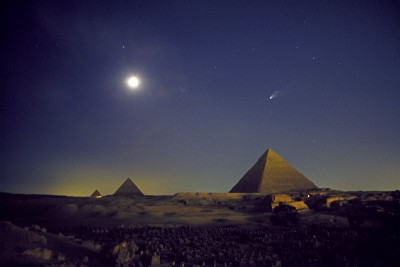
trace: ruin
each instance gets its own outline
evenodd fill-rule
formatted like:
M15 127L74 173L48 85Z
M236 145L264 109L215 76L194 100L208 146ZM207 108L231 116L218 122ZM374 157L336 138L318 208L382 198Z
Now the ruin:
M114 196L128 195L137 196L142 196L144 195L141 191L133 182L130 178L127 178L124 183L120 186L114 194Z
M97 190L95 190L90 197L91 198L96 198L97 199L102 197L101 193Z
M277 153L270 148L267 149L267 150L252 167L239 181L230 191L230 193L264 193L269 194L287 192L297 192L319 188L287 162Z

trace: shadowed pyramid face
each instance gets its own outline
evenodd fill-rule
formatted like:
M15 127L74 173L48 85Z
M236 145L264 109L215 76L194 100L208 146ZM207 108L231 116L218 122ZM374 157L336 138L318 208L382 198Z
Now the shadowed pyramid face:
M124 183L120 186L114 194L115 195L130 195L143 196L143 194L138 187L134 184L130 178L127 178Z
M231 190L230 193L276 193L298 191L303 191L309 189L313 189L318 188L312 182L288 163L278 154L276 152L269 148L256 163L239 181Z

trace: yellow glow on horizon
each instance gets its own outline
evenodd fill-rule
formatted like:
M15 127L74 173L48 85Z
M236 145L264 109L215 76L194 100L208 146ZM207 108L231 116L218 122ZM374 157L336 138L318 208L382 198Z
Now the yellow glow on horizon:
M200 181L197 185L181 174L171 171L166 175L165 170L157 171L139 171L135 169L125 168L110 168L97 166L87 166L83 163L72 165L54 170L53 179L44 184L37 185L36 189L32 191L32 185L27 193L46 194L82 197L90 197L95 190L98 190L103 196L112 195L129 176L139 189L146 195L172 195L181 192L193 191L198 187L197 191L204 190L199 187Z

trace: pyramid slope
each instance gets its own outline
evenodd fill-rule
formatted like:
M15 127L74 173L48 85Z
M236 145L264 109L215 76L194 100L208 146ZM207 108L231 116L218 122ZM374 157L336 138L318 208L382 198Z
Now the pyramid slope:
M97 190L95 190L90 197L91 198L98 198L102 197L101 193Z
M115 195L131 195L142 196L144 195L138 187L134 184L130 178L127 178L124 183L120 186L114 194Z
M269 148L260 158L256 163L239 181L230 191L230 193L278 193L296 191L302 191L316 188L318 187L314 184L287 162L276 152Z
M239 181L229 192L232 193L254 193L259 192L260 185L263 178L263 174L266 162L267 153L268 151L263 154L255 164Z

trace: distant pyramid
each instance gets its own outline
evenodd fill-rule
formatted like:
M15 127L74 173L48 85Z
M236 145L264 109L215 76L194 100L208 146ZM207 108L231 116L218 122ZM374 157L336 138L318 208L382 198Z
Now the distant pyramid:
M128 195L143 196L143 194L138 187L134 184L130 178L127 178L125 181L118 189L114 194L115 195Z
M298 191L303 191L309 189L319 188L309 180L302 174L289 164L283 158L270 148L267 149L267 150L256 163L239 181L230 191L230 193L268 193L266 194Z
M101 198L102 196L98 190L95 190L90 197L91 198Z

